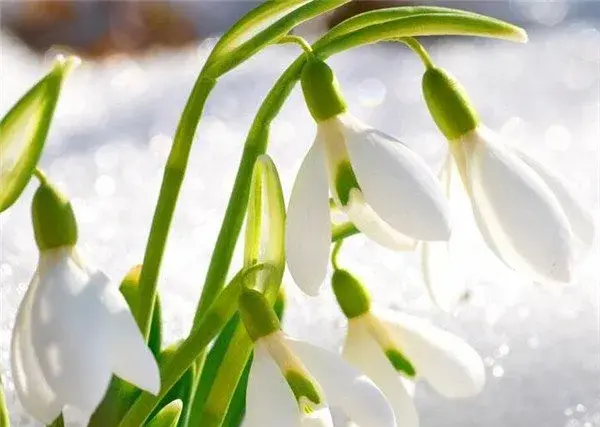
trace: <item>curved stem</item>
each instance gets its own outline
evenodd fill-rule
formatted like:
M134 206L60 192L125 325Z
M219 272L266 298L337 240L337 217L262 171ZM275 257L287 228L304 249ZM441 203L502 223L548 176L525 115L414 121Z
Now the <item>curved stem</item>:
M345 239L340 239L335 242L334 247L331 254L331 262L334 269L337 270L339 269L338 259L339 253L342 247L344 240Z
M399 41L405 44L413 50L419 57L427 69L431 69L435 67L435 66L430 56L422 44L414 38L408 37L406 38L400 38Z
M33 173L38 180L39 180L40 184L47 184L48 182L47 176L45 174L41 169L37 168L35 168Z
M344 222L346 223L339 224L334 226L332 232L332 241L334 243L360 233L360 231L356 228L352 222Z
M303 55L295 61L282 75L268 94L260 108L254 120L245 143L244 149L223 222L214 249L199 303L195 314L194 325L199 321L218 293L224 283L243 222L248 202L250 185L254 164L257 158L265 153L268 143L270 125L283 105L298 79L305 60Z
M143 260L139 283L139 302L135 311L136 319L141 330L147 340L150 330L150 321L152 317L156 295L157 280L175 207L185 174L193 140L206 100L216 83L215 79L206 76L204 72L201 72L194 86L181 117L175 136L172 148L167 161Z
M303 38L299 36L295 35L286 35L279 39L277 43L279 44L292 43L299 45L307 56L313 56L313 50L309 43Z

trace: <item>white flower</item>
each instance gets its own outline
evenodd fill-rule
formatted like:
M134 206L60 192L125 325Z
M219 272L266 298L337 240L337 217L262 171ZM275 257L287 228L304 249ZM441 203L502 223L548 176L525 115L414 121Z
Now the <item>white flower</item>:
M161 386L158 367L152 354L146 345L126 302L116 286L102 272L91 269L82 262L73 246L65 246L41 251L38 267L19 309L12 338L11 358L12 370L18 395L25 410L44 423L49 424L59 415L65 406L75 408L87 416L92 414L104 396L113 374L118 376L146 391L156 394Z
M483 363L476 351L460 338L436 327L424 320L401 313L381 313L376 316L370 311L348 320L348 330L343 352L345 358L368 375L386 396L392 405L396 417L397 427L415 427L419 425L418 415L412 400L411 384L409 380L424 379L439 393L450 398L462 398L476 395L483 389L485 382L485 371Z
M361 427L395 427L395 421L393 412L385 398L372 381L337 355L303 342L294 340L278 331L258 339L255 343L254 356L250 373L247 393L245 427L332 427L332 422L328 407L339 408L355 423ZM312 400L303 395L296 399L292 384L297 385L296 393L300 395L302 390L309 390L309 395L319 395ZM296 373L295 379L301 378L303 381L292 381L290 373Z
M579 246L587 250L593 245L595 234L594 222L591 213L583 207L564 180L532 158L506 145L499 135L484 126L480 126L458 139L449 143L451 152L443 173L449 187L453 169L457 169L470 200L475 219L482 236L489 247L506 265L534 280L545 282L570 282L573 273L575 248ZM451 269L440 267L447 252L447 243L423 243L425 277L434 299L443 307L451 307L464 289L464 281L448 279L453 276Z
M399 141L364 124L349 114L343 113L319 122L316 139L302 163L295 182L289 202L286 237L288 267L295 281L304 292L310 295L316 295L326 275L331 239L331 225L329 201L330 192L338 208L345 213L360 231L373 240L387 247L398 249L414 248L416 241L443 241L449 239L450 229L447 202L435 177L421 158Z

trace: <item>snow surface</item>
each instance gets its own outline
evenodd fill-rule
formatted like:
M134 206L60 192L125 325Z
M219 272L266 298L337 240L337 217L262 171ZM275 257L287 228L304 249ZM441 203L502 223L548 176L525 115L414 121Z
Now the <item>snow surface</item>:
M484 356L489 380L484 392L475 399L447 401L420 383L416 392L423 427L459 426L516 427L600 427L600 351L598 317L598 285L600 258L597 250L583 262L575 281L567 286L533 284L509 271L484 247L467 214L457 219L464 249L461 253L469 262L470 303L453 315L440 313L428 300L421 280L417 254L397 254L357 236L349 240L341 256L342 265L349 266L371 287L376 303L427 317L466 338ZM117 280L141 260L164 165L178 117L212 40L196 48L152 55L138 60L117 57L98 64L86 64L75 72L66 85L41 163L44 170L72 197L80 225L80 242L85 254ZM439 64L452 71L467 88L487 125L500 131L567 176L597 213L600 69L600 33L589 25L575 24L557 30L533 32L528 46L505 42L441 39L430 41L432 54ZM160 281L165 314L166 342L183 337L188 330L250 121L263 97L281 71L298 53L297 48L280 46L269 49L222 79L210 98L197 137L171 233ZM403 47L387 45L359 49L331 58L354 115L399 137L437 168L445 154L445 143L429 118L420 93L421 63ZM15 426L38 425L24 414L16 398L9 369L9 341L15 313L38 260L30 226L29 203L34 188L31 184L19 202L0 216L0 284L2 290L0 324L0 363ZM303 297L287 275L286 286L290 300L285 329L292 335L336 350L342 342L344 322L328 289L318 300ZM316 131L297 88L273 127L269 151L278 166L287 196L302 158ZM48 67L48 62L39 61L8 37L3 37L1 54L0 109L3 113Z

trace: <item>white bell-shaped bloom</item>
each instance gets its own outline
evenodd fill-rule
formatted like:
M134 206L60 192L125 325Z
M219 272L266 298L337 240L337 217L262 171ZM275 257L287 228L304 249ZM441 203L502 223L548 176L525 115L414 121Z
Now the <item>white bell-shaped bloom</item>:
M595 227L592 214L578 200L573 191L564 180L534 159L507 145L498 134L482 125L455 141L450 142L451 153L443 174L445 179L451 180L452 169L458 170L471 204L476 223L487 245L507 266L537 281L566 283L572 279L575 262L575 253L579 250L587 251L592 247L595 237ZM435 300L442 306L450 307L464 291L464 281L447 279L454 276L451 267L460 268L453 263L447 263L444 245L436 243L423 243L423 266L426 280Z
M48 425L59 415L65 406L73 408L86 415L91 415L102 399L114 374L144 390L156 394L160 387L160 378L157 364L146 344L124 298L116 286L102 272L91 269L79 258L74 247L67 246L41 251L38 268L19 308L12 338L11 358L12 370L18 395L26 411Z
M277 331L256 341L247 392L245 427L332 427L332 422L328 407L340 408L348 418L361 427L395 427L395 419L392 409L381 392L369 378L345 361L338 355L300 341L294 340ZM296 397L292 387L294 381L285 380L290 377L290 372L295 372L311 383L321 400L317 402L312 401L303 396Z
M343 352L345 358L368 375L386 396L394 409L397 427L417 427L419 423L418 414L412 401L410 381L424 379L439 393L449 398L463 398L476 395L483 389L485 382L485 370L482 360L475 350L459 337L436 327L427 321L401 313L384 312L375 314L368 312L360 316L349 319L347 335Z
M450 234L450 226L447 202L435 176L421 158L398 140L366 125L346 112L325 120L319 122L316 139L303 161L298 173L289 202L286 237L288 267L295 281L304 292L310 295L317 295L326 274L331 240L331 224L329 200L330 192L338 208L348 216L358 229L371 239L384 246L396 249L414 248L417 241L447 241Z

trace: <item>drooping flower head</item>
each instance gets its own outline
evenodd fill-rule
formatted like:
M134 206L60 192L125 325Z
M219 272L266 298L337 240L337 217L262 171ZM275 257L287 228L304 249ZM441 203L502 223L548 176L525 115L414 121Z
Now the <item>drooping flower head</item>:
M308 61L302 73L302 87L308 107L317 124L317 136L302 163L295 182L289 202L286 238L288 267L295 281L304 292L316 296L325 277L331 240L330 193L336 206L345 213L360 231L379 244L396 249L414 248L417 241L444 241L449 239L450 229L446 200L435 177L421 158L400 141L364 124L347 112L347 108L332 70L324 62L313 58Z
M475 350L457 336L436 327L424 320L401 313L372 309L369 296L365 289L355 277L345 270L335 270L332 279L333 289L341 309L348 319L348 329L343 354L347 360L367 374L387 397L395 412L397 427L418 427L418 415L411 398L412 381L423 379L439 393L449 398L461 398L473 396L481 391L485 382L485 372L482 360Z
M342 410L348 418L361 427L395 427L395 417L386 399L372 381L337 355L304 342L292 339L282 332L277 317L262 294L253 290L244 290L240 299L240 313L248 332L254 343L254 356L250 373L247 393L245 427L331 427L332 423L329 408L336 407Z
M47 182L43 182L35 194L32 206L32 213L35 236L40 255L38 267L18 311L11 344L11 362L17 393L26 411L44 423L50 424L66 406L75 408L87 416L91 415L100 403L114 374L144 390L156 394L160 387L159 371L154 357L146 345L126 302L116 286L105 274L85 263L78 254L76 247L78 234L76 221L70 204L66 198Z
M516 271L536 280L547 282L569 282L573 276L575 247L591 248L594 240L595 229L592 215L577 199L567 183L549 169L522 152L507 145L500 136L482 124L463 88L455 78L441 68L429 67L423 77L423 93L430 111L438 127L448 140L450 153L442 174L450 181L454 170L458 170L464 187L470 200L476 223L488 247L507 265ZM436 273L437 265L425 259L426 277L441 279L428 284L436 297L444 293L448 296L461 294L442 289L448 285L442 282L447 275ZM440 245L424 244L424 252L438 253Z

